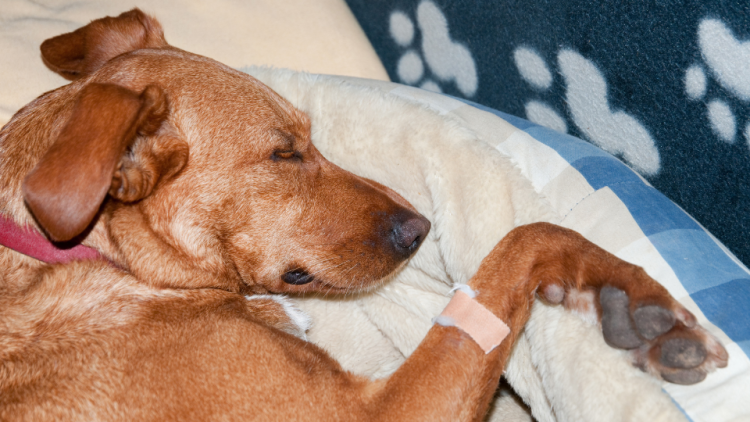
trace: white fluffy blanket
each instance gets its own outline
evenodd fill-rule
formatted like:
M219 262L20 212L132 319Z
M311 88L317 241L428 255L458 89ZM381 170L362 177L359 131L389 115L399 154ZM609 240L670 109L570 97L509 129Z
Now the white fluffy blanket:
M348 170L387 185L400 193L433 223L432 231L416 256L396 278L373 293L336 300L313 298L296 299L297 304L312 316L314 325L308 333L308 338L326 349L348 369L375 378L389 375L411 354L429 329L432 320L446 305L451 284L467 282L489 250L514 226L536 221L561 222L561 217L512 160L489 144L496 141L478 136L470 115L436 110L382 90L377 83L254 68L247 70L311 116L314 142L326 157ZM505 377L538 421L674 421L686 419L662 389L660 383L630 366L624 353L610 348L603 341L599 327L561 309L536 302L531 318L506 368ZM500 393L488 419L495 421L532 419L510 396ZM502 139L516 130L497 117L490 131Z

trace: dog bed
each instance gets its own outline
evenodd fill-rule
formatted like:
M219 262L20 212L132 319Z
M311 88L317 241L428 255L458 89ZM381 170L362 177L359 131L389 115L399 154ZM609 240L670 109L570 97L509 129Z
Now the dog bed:
M725 344L730 354L729 366L708 375L705 381L693 386L662 384L628 364L625 353L606 346L597 326L559 308L536 303L532 317L507 366L505 377L538 421L666 420L727 421L750 417L745 394L750 389L749 328L745 305L750 299L750 273L723 246L691 218L618 160L581 140L455 98L387 82L295 73L290 71L244 68L311 115L314 142L325 156L345 168L394 188L434 223L432 232L410 264L390 283L370 294L337 299L299 298L297 304L314 318L309 338L331 352L347 368L376 378L391 373L416 347L447 302L451 285L467 281L489 250L514 226L534 221L548 221L572 228L617 256L644 267ZM500 396L491 420L530 420Z

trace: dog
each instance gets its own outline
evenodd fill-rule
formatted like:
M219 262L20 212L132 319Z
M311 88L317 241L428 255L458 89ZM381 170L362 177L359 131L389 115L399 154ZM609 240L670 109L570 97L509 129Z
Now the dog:
M136 9L121 15L99 19L75 31L46 40L40 48L45 65L73 82L43 95L19 111L0 133L0 206L3 247L0 256L0 420L14 420L478 420L484 416L516 338L522 330L535 298L572 309L594 305L607 343L632 352L643 369L674 383L689 384L701 381L709 371L727 364L727 353L665 289L639 268L615 257L569 230L543 222L512 230L484 260L467 288L476 295L472 303L509 327L509 333L497 346L486 351L469 331L447 323L435 324L419 347L390 378L373 381L347 372L323 350L300 338L305 325L277 294L338 294L373 289L400 270L415 253L430 230L430 223L394 190L348 172L327 161L311 142L311 123L307 116L256 79L216 62L169 46L157 20Z

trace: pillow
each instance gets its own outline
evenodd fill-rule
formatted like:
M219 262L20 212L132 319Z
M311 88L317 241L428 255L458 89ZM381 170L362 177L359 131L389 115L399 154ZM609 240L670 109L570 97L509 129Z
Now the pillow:
M60 0L42 3L29 0L4 0L0 17L0 47L3 57L0 85L0 125L5 124L17 110L44 92L60 86L68 82L47 69L41 60L39 47L44 40L76 29L98 18L118 15L135 7L155 16L162 23L167 40L174 46L215 59L225 64L236 67L251 64L262 64L314 72L388 80L383 67L350 11L342 0L322 0L311 2L300 0L258 0L250 2L239 0L192 1L170 0L154 0L147 2L104 0L88 0L80 1Z

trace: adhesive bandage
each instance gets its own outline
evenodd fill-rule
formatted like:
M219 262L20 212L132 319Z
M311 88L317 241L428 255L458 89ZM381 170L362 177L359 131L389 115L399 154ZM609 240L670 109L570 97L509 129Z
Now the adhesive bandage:
M473 298L475 294L467 285L460 285L455 288L454 296L439 316L435 318L434 323L445 326L455 326L468 334L487 354L497 347L510 332L509 327L500 319Z

